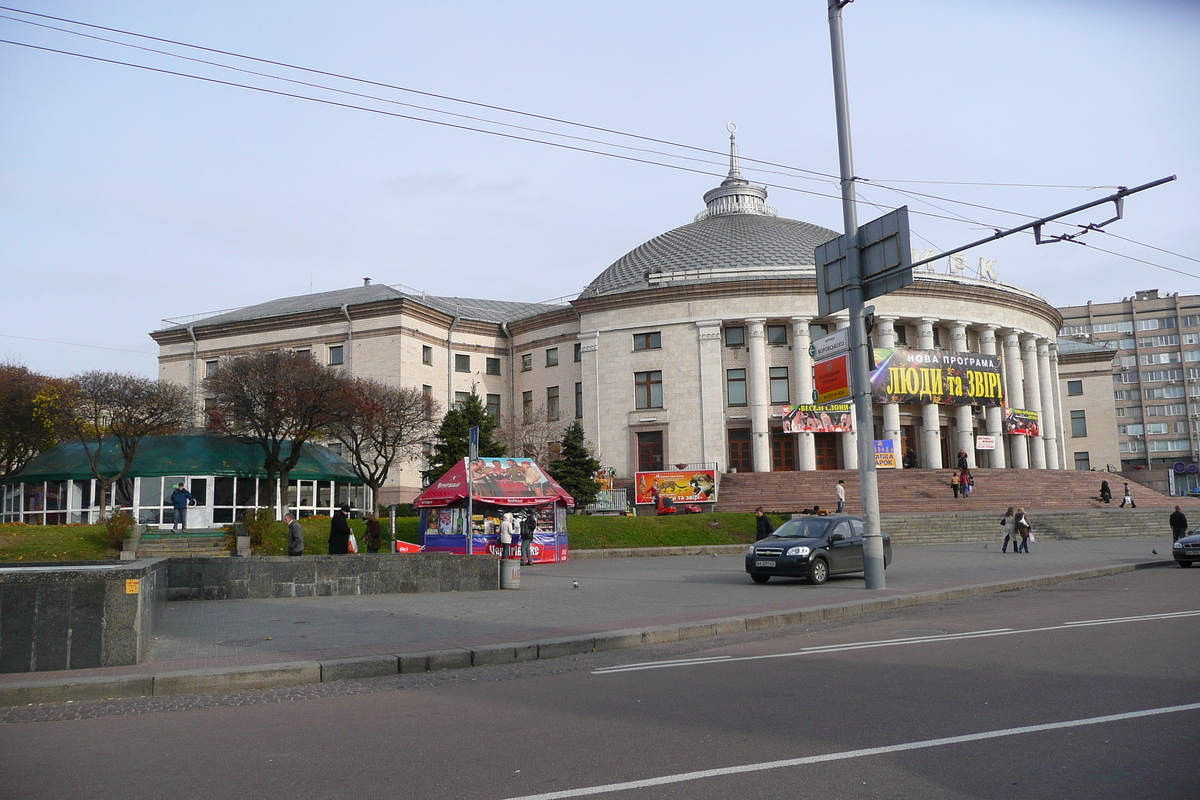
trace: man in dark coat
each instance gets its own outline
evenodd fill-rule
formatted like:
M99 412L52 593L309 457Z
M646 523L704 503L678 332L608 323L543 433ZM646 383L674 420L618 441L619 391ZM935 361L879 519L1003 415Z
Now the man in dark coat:
M349 554L349 539L351 532L347 515L350 510L349 505L343 504L334 513L331 522L328 550L329 554Z
M524 565L532 565L532 544L537 526L536 511L533 507L527 509L524 519L521 522L521 563Z
M1173 542L1174 542L1187 535L1188 522L1186 516L1181 512L1181 507L1177 505L1174 510L1169 519L1170 525L1172 530Z
M760 506L755 509L756 519L756 541L760 540L773 533L774 527L770 520L765 514L763 507Z
M172 530L181 529L187 531L186 518L187 506L195 504L195 498L185 487L183 482L180 482L177 487L172 493L170 499L174 512L174 524Z
M293 513L289 512L285 514L284 519L288 526L288 544L287 551L289 556L302 556L304 548L304 536L303 529Z
M371 512L364 513L365 533L365 542L368 553L376 553L380 552L382 539L381 532L381 525L379 519Z

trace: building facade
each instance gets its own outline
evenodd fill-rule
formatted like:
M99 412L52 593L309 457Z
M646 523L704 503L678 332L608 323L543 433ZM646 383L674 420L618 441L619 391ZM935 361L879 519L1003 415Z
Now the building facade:
M523 422L580 420L602 463L621 475L683 463L739 471L857 468L857 435L891 441L896 454L909 453L922 468L952 467L963 450L974 467L1071 468L1063 442L1057 335L1063 323L1058 311L1034 293L996 280L989 264L982 265L977 278L966 274L963 261L951 261L949 272L920 271L913 285L873 301L876 311L873 341L880 352L905 349L951 363L997 365L997 404L955 404L937 394L877 404L872 432L784 432L789 408L813 402L814 370L810 344L848 324L846 315L818 316L813 249L837 232L780 216L765 203L767 191L743 179L732 143L728 178L704 195L705 207L692 222L653 238L615 261L568 304L532 304L431 296L402 287L375 285L281 300L192 320L171 321L152 335L160 346L160 376L190 387L200 416L204 372L220 358L271 346L307 350L336 369L398 385L419 386L445 406L474 390L493 413ZM1001 397L1008 406L1032 412L1041 424L1035 435L1006 434ZM408 465L382 502L409 500L421 489L418 465ZM976 449L979 435L996 449Z

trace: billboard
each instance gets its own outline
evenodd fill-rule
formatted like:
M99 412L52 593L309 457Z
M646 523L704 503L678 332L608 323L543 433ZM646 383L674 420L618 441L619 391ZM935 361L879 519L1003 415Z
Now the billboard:
M895 451L895 444L893 440L889 439L874 441L875 453L875 461L877 469L894 469L898 468Z
M872 374L872 394L874 403L929 403L949 405L1001 406L1004 400L999 357L967 352L876 348L875 352L878 367Z
M848 404L830 404L828 405L802 405L781 407L784 433L814 432L853 432L853 417L852 406Z
M1004 418L1004 432L1013 435L1021 435L1036 436L1040 435L1040 429L1039 412L1005 407Z
M815 364L813 369L814 391L814 399L819 403L825 403L850 397L849 370L849 355L840 355Z
M635 504L654 504L658 497L670 497L677 503L693 503L716 502L716 470L678 470L674 471L635 472Z

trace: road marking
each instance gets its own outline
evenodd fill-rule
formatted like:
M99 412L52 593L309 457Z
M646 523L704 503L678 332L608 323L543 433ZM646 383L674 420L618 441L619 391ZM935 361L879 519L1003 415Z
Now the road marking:
M1095 620L1074 621L1052 626L1028 629L992 629L951 634L924 636L808 647L792 652L736 657L723 656L667 661L638 663L597 669L592 671L592 675L603 675L652 669L734 663L746 661L793 657L887 647L934 643L1053 631L1077 629L1083 627L1145 621L1157 621L1200 616L1200 610L1177 612Z
M1026 726L877 747L689 772L630 781L507 798L506 800L558 800L708 779L718 777L858 758L953 745L991 739L1116 722L1174 713L1200 710L1200 703L1187 704L1066 721Z

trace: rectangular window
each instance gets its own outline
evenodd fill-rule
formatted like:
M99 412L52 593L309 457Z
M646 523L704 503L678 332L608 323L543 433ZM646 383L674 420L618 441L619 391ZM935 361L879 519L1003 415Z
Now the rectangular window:
M1116 323L1098 323L1092 326L1092 333L1111 333L1117 331Z
M1138 346L1144 348L1175 346L1179 345L1180 341L1178 335L1161 335L1157 336L1144 338L1138 341Z
M422 345L422 364L432 366L433 362L433 347L428 345Z
M1142 320L1138 320L1137 325L1137 331L1147 331L1159 329L1159 319L1144 319Z
M1200 344L1200 333L1187 333L1180 336L1180 343L1184 345Z
M455 394L454 401L456 406L460 406L467 401L470 396L470 392L456 391Z
M664 467L664 456L663 435L662 431L653 431L637 433L638 447L638 467L640 471L661 471Z
M1137 453L1145 451L1145 443L1137 440L1131 440L1126 442L1121 442L1119 446L1119 451L1123 453Z
M1070 396L1078 396L1083 395L1083 385L1082 380L1069 380L1067 383L1067 394Z
M1171 432L1168 428L1173 427L1168 423L1150 423L1145 426L1147 434L1156 435L1162 435Z
M582 349L581 348L581 343L575 343L573 346L573 361L576 363L580 363L582 359L581 356Z
M1088 452L1074 452L1074 459L1075 469L1081 471L1088 471L1091 469L1090 460L1090 456Z
M423 385L422 390L423 396L426 398L432 399L432 394L433 390L431 385Z
M786 325L767 325L766 332L767 343L773 345L788 345L788 333Z
M526 391L522 393L522 417L525 424L530 424L533 420L533 395L532 391Z
M545 367L553 367L557 366L559 362L558 353L558 348L548 348L545 352Z
M471 371L470 360L470 356L467 354L455 354L454 359L454 368L455 372L464 373L468 373Z
M663 408L662 371L655 371L635 372L635 405L637 409Z
M725 336L725 344L729 347L738 347L745 346L745 330L744 326L732 326L724 328Z
M1118 341L1118 348L1124 350L1131 350L1135 348L1135 339L1131 338L1123 338Z
M633 335L633 349L636 351L642 350L661 349L661 336L660 332L652 332L650 333L641 333Z
M895 337L895 343L899 345L905 345L908 343L907 334L907 326L903 325L894 325Z
M501 394L486 394L486 412L492 419L499 420L501 415Z
M1072 433L1072 437L1082 437L1087 436L1087 429L1086 424L1085 411L1081 410L1072 410L1070 414Z
M1125 333L1133 333L1133 325L1132 321L1117 322L1117 328L1118 332Z
M788 367L773 367L769 369L770 391L770 402L774 404L786 404L790 402L788 371Z
M1142 424L1131 424L1129 425L1118 425L1118 431L1119 435L1143 435L1144 427Z
M1189 315L1182 318L1181 322L1182 326L1193 327L1200 325L1200 316L1194 315Z
M942 348L941 340L940 329L936 327L932 327L933 344L934 348Z
M729 406L743 406L747 405L747 392L746 377L747 371L744 369L731 369L727 371L727 393L728 397L727 401Z
M1166 411L1166 416L1179 416L1188 414L1186 404L1170 404L1165 407Z
M485 368L486 374L499 376L501 373L501 359L497 357L487 357L485 363Z
M1126 408L1121 407L1115 409L1115 413L1116 417L1120 418L1124 418L1126 415Z
M582 382L575 382L575 419L583 419L583 386Z
M211 361L205 361L205 377L211 377L215 372L219 365L219 360L213 360Z
M1189 445L1188 440L1155 440L1150 442L1149 450L1153 452L1168 452L1185 450L1189 450Z
M559 386L547 387L546 394L546 401L547 419L551 421L556 421L560 418L559 395Z
M521 354L521 372L532 371L532 353Z
M328 351L329 360L328 361L329 365L339 365L343 364L343 359L344 349L342 345L336 345L334 346L329 346Z

